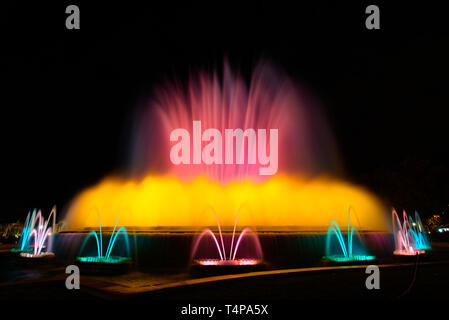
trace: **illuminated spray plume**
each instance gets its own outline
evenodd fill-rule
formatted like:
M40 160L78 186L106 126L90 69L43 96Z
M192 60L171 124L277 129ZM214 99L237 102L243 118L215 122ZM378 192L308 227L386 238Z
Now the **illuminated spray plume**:
M261 245L257 235L251 228L245 227L236 239L236 228L241 208L239 208L234 224L231 241L229 246L226 246L225 241L219 220L214 210L212 209L217 222L217 225L219 238L215 235L213 231L209 228L204 229L195 240L192 251L192 259L197 263L201 265L252 265L261 263L263 256ZM196 257L201 242L204 241L206 236L209 236L213 242L212 246L216 248L216 253L219 257L219 259L201 258ZM249 257L242 258L237 256L238 251L241 243L244 239L248 239L252 244L251 252Z
M394 233L395 246L394 255L405 255L412 256L425 253L425 251L431 248L427 235L425 233L419 214L415 210L415 222L411 216L408 216L405 210L403 210L403 219L402 224L395 209L393 209L392 214L393 233Z
M302 176L309 177L325 172L333 172L338 166L336 147L331 134L318 106L286 76L266 63L255 68L248 85L243 77L232 73L228 65L224 65L221 78L216 72L209 73L201 72L191 75L186 85L174 84L170 83L156 89L153 97L143 111L138 114L137 131L133 140L132 169L144 175L151 173L162 173L177 177L182 181L190 181L195 178L201 176L220 183L229 183L248 180L255 182L264 182L274 173L296 173Z
M216 73L199 73L192 75L186 85L168 84L158 88L150 101L138 115L139 122L132 143L131 176L107 177L97 184L83 191L73 200L66 215L65 230L87 230L96 225L96 217L89 214L94 207L108 214L102 216L102 222L106 228L112 228L121 208L128 208L130 213L120 221L126 228L146 229L175 227L193 231L216 224L212 216L203 213L210 205L214 208L222 226L233 226L234 214L244 202L255 214L242 217L240 223L262 229L279 230L283 229L325 231L331 219L342 225L346 220L346 210L350 204L356 209L366 231L388 231L383 205L375 196L362 188L337 179L339 164L334 140L316 104L286 76L265 63L255 68L248 86L242 76L234 75L226 64L221 77ZM183 134L170 138L175 130ZM170 159L171 152L175 157L175 165ZM275 175L262 175L264 170ZM183 152L182 143L187 144ZM180 138L184 133L186 140ZM260 139L265 132L265 139Z
M47 220L45 221L42 215L41 210L36 211L34 209L33 214L29 220L27 216L24 232L24 236L27 238L21 243L25 245L24 246L20 255L24 257L32 257L51 254L48 250L49 240L55 227L56 217L56 206L54 206L51 211L49 215ZM33 248L32 253L26 252L28 243L33 239ZM44 248L48 248L46 252L43 251ZM50 221L52 221L52 225L49 225Z

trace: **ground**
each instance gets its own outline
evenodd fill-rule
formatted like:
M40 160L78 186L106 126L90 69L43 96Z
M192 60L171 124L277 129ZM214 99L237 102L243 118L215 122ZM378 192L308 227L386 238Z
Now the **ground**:
M327 267L268 270L246 274L228 275L200 278L192 278L189 273L165 274L135 270L122 276L81 276L81 290L68 290L65 286L65 267L61 265L35 266L21 265L14 254L5 249L0 253L0 299L138 299L172 301L209 302L250 301L284 301L306 299L417 299L449 298L449 275L447 271L449 267L449 244L445 243L434 244L431 254L418 260L396 261L396 263L380 265L380 290L368 290L364 284L368 275L365 271L367 266L340 267Z

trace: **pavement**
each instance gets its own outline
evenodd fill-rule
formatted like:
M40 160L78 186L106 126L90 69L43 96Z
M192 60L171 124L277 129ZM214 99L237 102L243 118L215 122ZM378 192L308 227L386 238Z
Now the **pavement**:
M15 299L45 300L49 299L66 300L109 300L113 299L167 301L204 301L208 302L233 301L283 301L317 299L385 299L389 300L404 299L449 299L449 244L440 244L435 246L431 259L412 260L378 265L380 272L380 289L367 290L365 283L368 276L365 265L304 268L269 270L248 273L196 278L192 278L189 273L155 273L136 270L124 275L104 277L98 276L80 276L81 290L68 290L65 286L66 275L64 266L53 265L35 268L18 264L15 255L7 251L0 253L0 300Z

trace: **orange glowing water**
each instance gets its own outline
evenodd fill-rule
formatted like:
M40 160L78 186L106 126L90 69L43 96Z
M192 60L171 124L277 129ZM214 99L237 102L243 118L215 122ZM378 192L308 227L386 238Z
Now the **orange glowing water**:
M202 227L217 225L212 209L216 212L222 226L232 227L237 212L240 207L239 226L255 226L259 231L264 229L272 231L293 230L326 231L330 220L334 220L341 225L347 225L347 207L351 206L357 211L357 220L353 222L361 231L387 231L387 225L383 205L374 195L361 188L339 180L324 177L308 180L290 176L278 175L262 183L257 184L250 181L230 183L225 185L200 177L189 183L182 182L175 177L163 176L147 176L142 181L108 178L78 195L68 212L65 223L65 230L80 230L98 226L98 213L100 213L103 227L113 227L119 214L121 224L130 229L134 227L149 230L157 227L165 230L175 227L185 230L197 230Z

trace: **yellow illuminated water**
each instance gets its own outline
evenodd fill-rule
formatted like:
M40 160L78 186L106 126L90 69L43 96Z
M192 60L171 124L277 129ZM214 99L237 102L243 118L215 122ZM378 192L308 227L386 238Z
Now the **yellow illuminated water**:
M109 176L96 185L81 192L72 202L66 215L64 231L76 231L98 227L100 214L102 224L105 228L114 226L117 219L120 215L119 226L143 230L179 228L186 230L196 230L201 227L216 225L215 211L222 226L227 227L233 226L236 215L240 207L238 226L253 226L261 230L280 231L284 230L305 231L326 231L331 220L335 220L338 224L346 226L348 222L348 207L353 207L356 213L356 218L351 218L351 225L356 225L359 230L368 231L389 231L385 216L385 209L380 201L373 194L362 188L343 181L328 177L323 177L307 180L292 176L278 175L260 184L249 181L229 183L224 185L201 177L187 183L170 176L147 175L143 180L127 180Z

